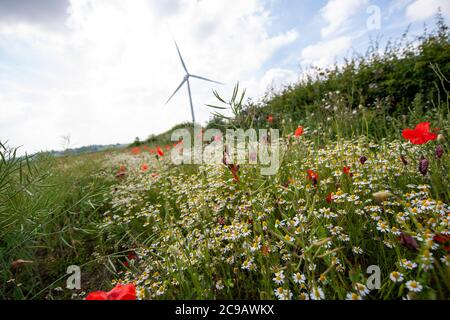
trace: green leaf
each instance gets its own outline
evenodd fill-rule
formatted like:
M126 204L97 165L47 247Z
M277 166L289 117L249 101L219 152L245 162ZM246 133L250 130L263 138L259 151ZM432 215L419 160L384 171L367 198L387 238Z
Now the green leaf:
M225 110L228 108L224 107L221 107L208 104L205 105L211 108L220 109Z

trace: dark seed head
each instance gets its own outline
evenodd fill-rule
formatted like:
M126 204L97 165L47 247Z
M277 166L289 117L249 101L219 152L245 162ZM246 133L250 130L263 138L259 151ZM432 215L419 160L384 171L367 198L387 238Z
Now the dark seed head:
M418 245L416 241L413 237L402 232L400 236L399 237L399 241L401 245L413 251L417 251L418 249Z
M426 175L428 171L429 161L423 157L422 157L419 162L419 172L423 175L425 176Z
M442 145L438 145L436 148L435 153L436 158L440 159L442 157L444 153L444 149Z
M361 156L359 160L362 165L364 165L367 160L368 160L367 157L363 156Z

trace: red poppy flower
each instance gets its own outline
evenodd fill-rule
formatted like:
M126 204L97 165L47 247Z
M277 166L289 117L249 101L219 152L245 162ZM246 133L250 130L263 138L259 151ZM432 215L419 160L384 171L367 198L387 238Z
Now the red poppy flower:
M170 145L166 145L165 148L166 150L170 150L171 146Z
M136 289L134 284L129 284L125 285L117 284L112 290L108 292L100 291L93 292L89 294L86 298L86 300L136 300Z
M134 147L133 149L132 147L132 151L131 149L132 154L136 155L141 153L141 149L138 147Z
M349 175L351 175L350 169L351 170L350 166L344 166L343 169L343 173Z
M441 234L436 234L433 238L435 242L436 242L440 244L450 243L450 236L445 235Z
M131 251L127 254L127 259L131 261L132 260L136 260L138 257L139 256L135 253L137 252Z
M326 198L327 203L332 203L333 201L333 194L331 191L331 194L330 192Z
M304 130L303 127L299 126L295 131L294 133L295 137L299 137L299 136L303 135Z
M308 180L311 180L318 179L319 175L318 177L318 173L312 170L309 169L305 172L307 172L307 176Z
M273 116L272 115L268 115L267 117L267 121L270 123L274 122L273 121Z
M308 169L307 172L307 179L311 181L312 181L313 184L316 188L317 186L317 185L319 177L318 173Z
M148 164L145 163L141 165L141 170L144 172L148 170L149 168Z
M163 155L164 157L164 153L162 149L160 149L162 148L158 146L157 149L157 154L162 157Z
M125 172L126 171L126 167L123 165L121 165L119 169L119 172Z
M128 261L134 261L138 259L138 255L133 251L132 251L127 254L127 261L124 261L123 263L125 267L129 267L129 265Z
M240 182L240 179L238 175L239 167L239 165L231 164L229 165L228 166L233 176L235 182Z
M430 123L428 122L424 122L419 124L414 128L416 129L404 129L402 132L402 136L406 139L410 141L411 143L416 144L418 145L427 143L429 141L437 139L438 134L430 132Z

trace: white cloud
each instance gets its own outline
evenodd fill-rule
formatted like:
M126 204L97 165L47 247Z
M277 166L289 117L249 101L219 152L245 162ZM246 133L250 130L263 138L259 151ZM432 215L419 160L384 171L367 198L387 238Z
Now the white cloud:
M440 7L443 15L450 19L450 1L446 0L416 0L406 8L406 15L409 19L413 21L417 21L424 20L433 16L437 13L438 8Z
M191 120L185 87L168 105L163 105L184 76L171 37L171 30L177 40L190 72L228 83L223 88L195 80L191 81L197 120L203 122L209 118L210 110L203 105L215 102L210 89L215 88L222 92L230 92L235 82L253 81L263 64L267 62L277 50L297 39L298 35L294 30L275 35L269 35L271 16L262 5L262 0L171 1L164 5L156 1L136 0L126 2L119 0L71 0L66 32L55 32L29 24L0 24L0 50L17 60L3 67L0 76L0 110L9 116L0 118L0 140L8 139L14 145L24 145L26 150L31 151L60 147L60 136L70 133L76 146L97 143L127 142L138 136L145 138L151 133L160 132L179 122ZM258 95L262 86L255 86L249 90L249 95Z
M284 87L299 81L299 73L288 69L278 68L273 68L266 71L262 77L254 78L248 80L243 83L249 93L246 97L255 97L250 93L254 92L261 93L273 89L276 91L282 90Z
M395 0L391 1L388 7L388 14L391 15L399 11L403 11L407 5L408 5L415 0Z
M350 48L352 44L352 38L349 36L341 36L341 37L330 39L332 40L322 41L312 45L308 46L302 50L301 55L301 60L303 66L315 65L313 66L323 67L334 63L336 58L344 53L345 55Z
M368 2L367 0L329 0L328 2L320 11L322 18L326 21L327 25L321 29L321 33L323 37L327 37L348 27L350 19L360 11Z

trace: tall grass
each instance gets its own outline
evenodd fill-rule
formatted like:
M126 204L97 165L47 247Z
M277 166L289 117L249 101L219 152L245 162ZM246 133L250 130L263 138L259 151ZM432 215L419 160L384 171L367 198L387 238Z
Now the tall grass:
M17 157L17 149L12 149L2 144L0 151L1 158L0 169L0 267L0 299L18 299L41 298L59 294L53 290L56 286L64 287L66 283L62 280L47 289L57 279L65 275L67 267L72 264L81 264L92 259L92 255L98 235L93 228L93 223L99 220L104 190L109 186L96 175L102 166L99 160L92 157L83 159L56 159L43 153L32 157Z

